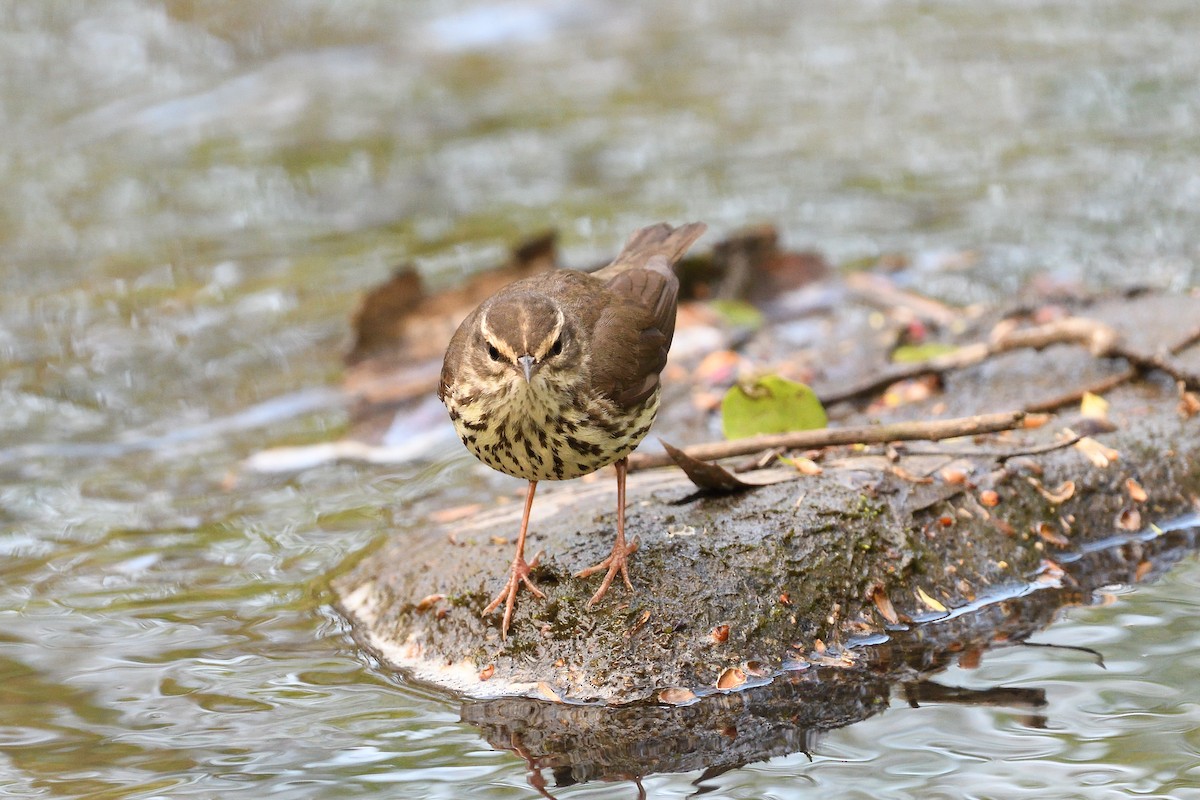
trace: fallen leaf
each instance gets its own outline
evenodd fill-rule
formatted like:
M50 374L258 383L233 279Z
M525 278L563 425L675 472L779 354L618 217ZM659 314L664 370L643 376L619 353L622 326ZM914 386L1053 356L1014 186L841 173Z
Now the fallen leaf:
M631 628L623 635L628 638L636 634L647 622L651 616L651 611L646 608Z
M938 357L947 355L958 350L957 346L946 343L931 342L922 344L899 346L892 351L891 357L892 363L918 363L928 361Z
M778 456L780 461L793 467L803 475L809 476L813 476L822 474L824 470L821 466L811 459L803 456L791 457Z
M939 391L941 387L940 379L936 374L917 378L899 381L887 387L878 401L872 404L874 408L877 404L885 408L896 408L900 406L927 400Z
M1089 392L1085 392L1081 400L1080 407L1080 415L1086 419L1106 420L1108 416L1109 404L1107 400L1100 396Z
M1188 420L1200 412L1200 394L1193 392L1184 392L1181 397L1178 407L1179 414Z
M893 625L898 624L899 620L898 614L895 610L893 605L881 586L876 586L872 592L871 597L876 607L880 614L888 623Z
M1119 459L1119 452L1104 445L1091 437L1083 437L1073 446L1078 450L1095 466L1102 469Z
M419 612L424 612L445 598L445 594L430 594L419 600L414 609Z
M1025 429L1034 429L1042 427L1052 419L1054 415L1042 413L1044 414L1027 414L1022 421L1022 427Z
M715 493L729 494L744 491L766 485L796 479L796 473L779 469L748 473L739 477L718 464L697 459L665 441L660 440L667 453L697 487Z
M734 667L725 669L720 675L716 685L718 689L727 690L740 686L746 682L746 674L742 669Z
M777 375L766 375L749 385L737 384L728 390L721 404L722 426L725 437L732 440L758 435L824 428L827 423L825 410L811 388L804 384L794 382Z
M934 611L941 612L946 612L947 608L940 602L925 592L919 585L915 590L916 596L925 606Z
M1046 489L1038 479L1029 476L1027 480L1043 497L1053 504L1058 505L1069 499L1074 495L1076 488L1075 483L1070 480L1065 481L1056 488L1052 490Z
M748 329L752 331L762 327L764 320L764 316L760 310L748 301L719 299L711 301L709 305L727 326L734 328Z
M749 675L755 677L766 677L770 675L772 671L770 667L764 662L751 660L744 665L744 671Z
M487 681L493 676L496 669L495 664L489 664L480 671L478 676L480 681Z
M1154 564L1148 560L1142 560L1137 566L1135 572L1135 582L1140 582L1149 574Z
M1042 522L1033 527L1040 539L1058 547L1068 547L1070 544L1070 540L1056 529L1049 522Z
M1117 516L1115 523L1118 528L1125 531L1134 531L1139 530L1142 526L1142 520L1140 511L1135 507L1125 507Z
M714 643L719 644L726 642L729 636L730 630L730 626L727 624L722 624L713 628L710 634L710 638Z
M979 502L984 506L988 508L995 508L1000 502L1000 497L996 491L992 490L985 490L979 493Z
M687 704L695 700L697 696L694 692L688 689L680 687L670 687L662 690L658 693L658 698L659 702L675 706Z
M906 470L898 465L893 465L889 467L889 471L897 477L905 481L917 484L930 484L934 482L931 477L916 475Z
M1127 492L1131 500L1138 503L1146 502L1148 497L1142 486L1134 478L1128 478L1125 485Z
M965 483L967 479L966 474L960 470L948 468L944 468L938 473L943 482L952 485L961 485Z

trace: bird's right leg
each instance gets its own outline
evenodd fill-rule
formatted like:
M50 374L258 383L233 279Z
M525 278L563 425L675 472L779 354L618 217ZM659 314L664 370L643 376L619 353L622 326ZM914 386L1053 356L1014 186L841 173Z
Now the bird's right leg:
M531 570L536 566L541 554L540 551L528 564L524 558L524 549L532 504L537 484L536 480L531 480L528 486L523 515L514 558L509 571L508 581L501 591L482 612L483 617L492 612L503 602L505 606L501 630L502 640L506 640L507 634L515 604L516 596L522 582L536 597L544 599L545 595L532 581L530 577Z

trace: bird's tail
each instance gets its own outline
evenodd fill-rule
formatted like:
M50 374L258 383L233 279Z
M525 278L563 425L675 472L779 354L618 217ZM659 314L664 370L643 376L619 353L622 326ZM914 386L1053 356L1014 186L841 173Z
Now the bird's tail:
M694 222L677 227L673 227L666 223L660 223L637 230L629 238L621 251L611 264L604 271L617 271L632 268L645 268L653 257L661 257L667 261L668 266L677 262L694 242L703 234L707 227L704 223Z

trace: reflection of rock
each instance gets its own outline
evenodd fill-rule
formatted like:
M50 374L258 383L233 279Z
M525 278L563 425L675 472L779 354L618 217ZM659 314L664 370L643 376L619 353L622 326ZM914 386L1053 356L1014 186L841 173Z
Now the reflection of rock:
M924 703L953 703L1035 710L1047 704L1043 689L1004 686L979 690L940 685L929 678L958 660L973 663L991 647L1016 646L1054 620L1064 606L1089 603L1104 586L1131 582L1162 571L1200 546L1200 516L1192 515L1161 535L1123 535L1100 540L1069 561L1059 581L995 596L968 612L892 632L886 642L850 647L853 659L841 666L816 666L784 673L770 683L740 692L711 694L683 707L643 704L618 707L567 704L517 697L465 702L461 719L479 727L492 745L521 754L534 774L549 770L557 787L587 781L637 778L660 772L705 771L705 777L779 755L811 751L819 734L871 717L887 708L896 692L914 707ZM1025 722L1039 728L1047 721L1035 713Z

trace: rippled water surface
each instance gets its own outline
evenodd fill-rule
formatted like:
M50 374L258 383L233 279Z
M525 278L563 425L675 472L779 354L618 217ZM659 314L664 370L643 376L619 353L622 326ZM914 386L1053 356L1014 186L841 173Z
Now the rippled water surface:
M1093 286L1144 284L1172 289L1196 284L1200 203L1200 16L1193 3L621 3L131 2L7 4L0 12L0 601L0 794L16 797L536 797L520 757L493 748L459 718L458 701L374 669L329 609L328 579L357 555L479 480L465 456L400 467L330 465L283 477L247 476L237 465L262 447L329 440L346 428L346 412L322 392L339 380L350 315L361 292L410 258L439 286L493 261L521 236L555 225L573 263L608 254L629 229L655 219L707 219L718 234L752 222L777 222L786 240L847 265L893 252L935 265L941 253L973 249L981 261L972 273L928 271L925 290L960 301L996 298L1040 272ZM1070 614L1036 640L1100 650L1106 669L1074 649L1010 648L938 677L944 684L1044 688L1049 704L1040 710L934 703L912 710L898 697L887 712L820 738L813 749L700 780L700 774L650 775L641 782L651 797L905 797L1186 797L1200 782L1200 567L1190 558L1158 582ZM557 797L637 797L637 785L623 782L552 788Z

